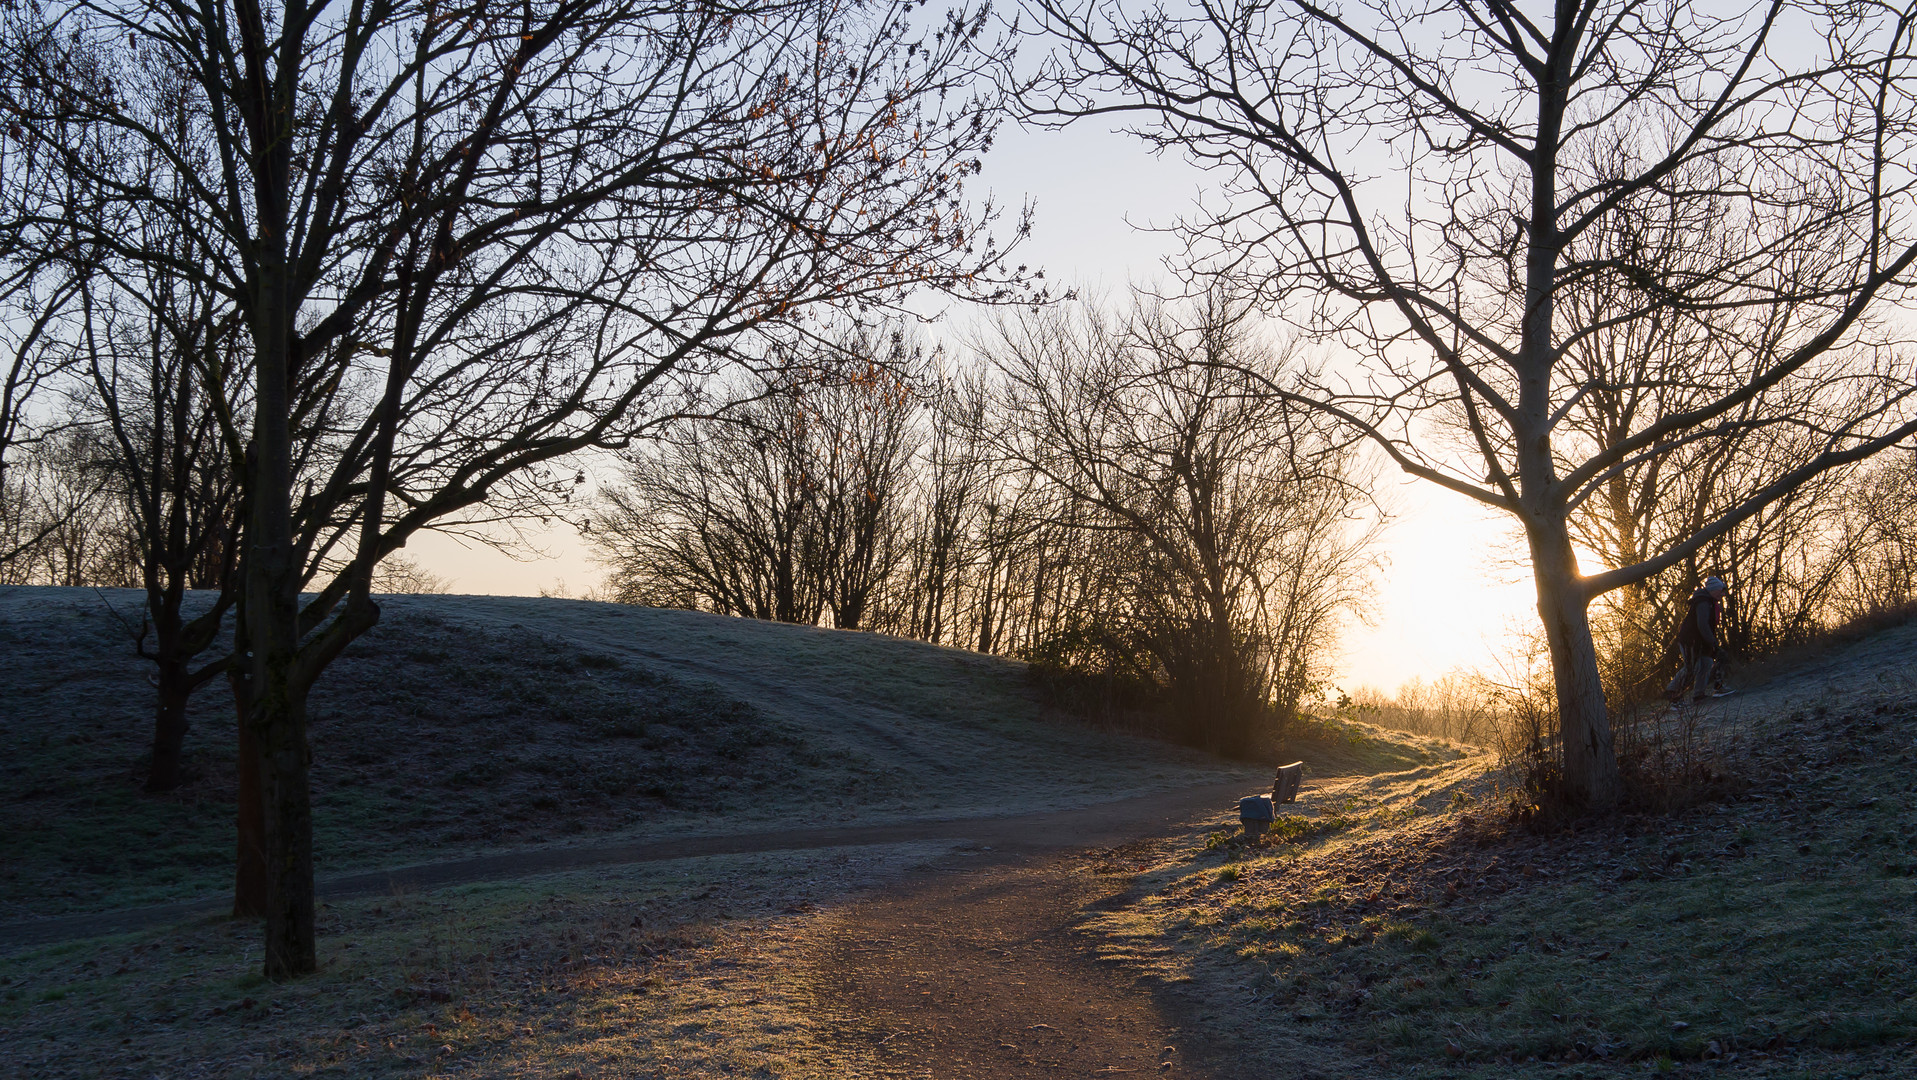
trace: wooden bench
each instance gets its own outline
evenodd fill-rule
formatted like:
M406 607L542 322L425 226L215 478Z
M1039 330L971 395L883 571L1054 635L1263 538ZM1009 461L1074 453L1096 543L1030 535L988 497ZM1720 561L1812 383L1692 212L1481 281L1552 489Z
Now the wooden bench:
M1286 803L1295 803L1302 782L1303 762L1299 761L1278 768L1275 776L1272 794L1269 798L1262 795L1248 796L1239 801L1240 819L1247 837L1256 838L1262 835L1276 818L1276 806Z
M1274 781L1272 799L1274 804L1295 803L1300 790L1302 781L1304 763L1300 761L1278 767Z

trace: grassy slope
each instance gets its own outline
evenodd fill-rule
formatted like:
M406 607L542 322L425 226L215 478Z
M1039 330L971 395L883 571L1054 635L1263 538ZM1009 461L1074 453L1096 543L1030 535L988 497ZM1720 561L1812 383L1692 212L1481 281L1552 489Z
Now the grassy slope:
M1256 788L1268 771L1055 720L1031 697L1019 664L892 639L559 600L395 596L371 639L341 660L314 699L316 826L323 870L430 860L468 851L685 831L714 832L918 816L1030 811L1237 777ZM817 913L950 846L939 843L677 860L321 905L321 974L276 987L258 978L257 924L214 919L0 955L0 1075L421 1076L457 1068L489 1075L751 1074L841 1076L810 1026L812 1009L763 949L811 924ZM229 873L232 803L231 721L218 686L198 703L190 745L202 778L174 796L139 792L150 692L116 622L92 591L0 589L0 765L8 784L0 812L0 918L88 910L218 891Z
M1268 773L1045 719L1014 664L912 642L575 602L478 598L394 598L372 647L345 658L316 704L315 735L322 853L336 869L354 859L414 861L458 850L606 836L994 810L1020 811L1232 776L1258 788ZM167 928L65 943L0 958L0 1075L423 1076L770 1075L837 1080L868 1075L862 1047L837 1045L810 990L792 974L832 909L950 845L908 844L646 863L321 906L321 973L284 986L257 976L257 924L206 918ZM9 679L32 695L8 699L5 730L22 795L0 806L8 842L0 883L29 911L177 896L224 877L232 767L219 748L230 723L216 707L201 714L193 738L205 777L181 796L154 799L137 792L146 695L112 623L91 593L0 592ZM1458 752L1427 740L1329 725L1297 748L1319 778L1344 769L1404 769L1441 777ZM203 870L178 865L191 843L204 850ZM59 839L22 836L61 820ZM69 897L35 890L49 880Z
M1090 802L1146 790L1257 774L1195 753L1047 720L1014 663L893 639L565 600L394 596L381 623L325 675L312 700L316 844L321 874L547 844L688 831L721 832L904 817L1010 812ZM234 774L231 699L217 682L196 697L188 750L201 779L164 797L140 792L152 692L113 607L137 613L137 593L5 587L0 599L0 777L0 921L111 908L218 893L231 875Z
M1275 1069L1304 1057L1334 1075L1538 1075L1545 1065L1564 1076L1698 1070L1785 1076L1913 1075L1917 1063L1917 803L1908 777L1917 735L1917 623L1837 652L1733 699L1704 719L1719 763L1749 783L1729 799L1664 816L1622 816L1545 836L1512 828L1482 763L1464 762L1350 783L1315 796L1294 840L1247 848L1222 822L1207 841L1130 851L1124 861L1145 867L1135 904L1091 919L1112 957L1129 957L1202 1002L1236 1052Z

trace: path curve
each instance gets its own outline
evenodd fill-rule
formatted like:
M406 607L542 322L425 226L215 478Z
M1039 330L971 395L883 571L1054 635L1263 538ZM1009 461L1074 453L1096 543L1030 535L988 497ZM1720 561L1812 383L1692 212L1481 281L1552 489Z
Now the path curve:
M318 897L329 900L429 890L440 887L623 864L717 855L941 840L968 841L1004 851L1035 853L1070 847L1111 846L1137 837L1157 835L1201 812L1228 809L1249 787L1241 780L1162 792L1066 810L1033 814L920 820L870 826L830 827L682 837L665 840L532 850L322 878L317 884ZM223 896L123 910L0 924L0 953L68 940L135 931L226 911L231 899Z
M1129 1074L1236 1080L1245 1074L1235 1063L1207 1052L1206 1017L1172 987L1096 956L1095 942L1078 929L1088 909L1123 907L1130 879L1095 873L1079 852L990 860L947 859L834 914L792 975L812 988L826 1039L846 1061L845 1075L923 1080L1025 1080Z

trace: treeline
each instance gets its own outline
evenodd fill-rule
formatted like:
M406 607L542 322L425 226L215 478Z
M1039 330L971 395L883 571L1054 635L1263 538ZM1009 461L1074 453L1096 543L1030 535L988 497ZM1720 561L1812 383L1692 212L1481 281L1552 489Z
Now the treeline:
M46 585L109 588L145 588L150 560L163 553L146 528L148 506L153 502L151 479L143 470L140 456L102 436L115 424L113 415L75 404L67 410L61 429L19 449L19 459L9 466L0 506L0 585ZM176 518L182 529L181 587L185 589L219 591L230 586L235 557L238 488L234 478L215 454L190 454L174 466L186 477L177 498L152 509L162 531L171 531ZM450 582L400 553L379 562L373 574L374 591L382 593L444 593Z
M1369 478L1353 447L1320 418L1277 392L1307 372L1288 353L1253 334L1244 311L1217 300L1179 307L1138 300L1122 312L1076 303L1003 315L961 361L926 349L901 330L851 332L820 348L840 362L783 363L722 414L678 423L665 439L634 454L589 531L611 568L609 590L616 599L790 622L865 629L1028 659L1053 690L1087 712L1162 725L1165 734L1224 753L1252 753L1280 735L1304 699L1327 678L1340 623L1369 580L1379 519L1367 492Z
M41 439L8 468L4 490L0 490L0 545L11 556L0 563L0 585L42 584L67 586L138 587L140 546L126 525L117 493L109 490L114 478L102 447L84 432L73 432Z

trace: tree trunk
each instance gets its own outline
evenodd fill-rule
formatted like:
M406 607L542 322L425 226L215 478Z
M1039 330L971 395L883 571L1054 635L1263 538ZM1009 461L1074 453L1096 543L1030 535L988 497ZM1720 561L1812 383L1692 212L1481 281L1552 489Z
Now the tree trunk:
M1621 786L1588 613L1589 602L1571 543L1552 450L1553 376L1559 356L1554 341L1555 288L1565 241L1558 229L1557 162L1578 38L1569 33L1554 42L1546 68L1539 73L1536 148L1530 167L1532 216L1527 229L1525 308L1515 366L1519 376L1518 408L1513 427L1524 523L1531 553L1540 614L1552 659L1567 796L1587 810L1605 810L1617 804Z
M1616 805L1622 791L1606 702L1588 617L1588 604L1566 527L1561 519L1533 525L1529 539L1540 613L1551 655L1560 725L1566 794L1587 810L1606 810Z
M986 577L978 642L978 652L991 655L994 642L994 594L997 578L997 567L989 564Z
M261 765L257 745L248 722L249 706L243 686L243 675L236 673L232 677L238 733L236 762L237 778L236 832L237 840L233 918L263 918L267 909L267 890L264 806L262 798Z
M266 916L265 973L273 979L311 973L317 969L309 768L304 692L281 679L256 702L251 718L263 766L262 805L264 810L266 866Z
M309 762L306 723L307 684L299 669L299 564L291 536L290 491L291 458L286 418L284 368L261 355L256 436L259 460L254 519L250 526L243 615L247 648L240 661L249 701L241 722L254 738L252 759L260 765L260 799L264 820L266 938L263 969L267 978L280 979L316 971Z
M866 591L862 590L847 599L841 604L835 607L834 614L835 628L847 630L860 630L863 616L869 598Z
M242 614L244 648L237 660L245 686L240 728L252 741L242 759L258 767L258 800L263 822L265 944L263 970L268 978L278 979L311 973L316 967L309 760L306 725L306 683L299 678L298 566L291 541L286 482L258 484L262 493L249 536L261 538L250 546ZM257 432L261 475L284 477L290 473L283 413L273 414L264 405L276 398L262 389Z
M162 659L158 667L158 688L152 757L145 790L151 793L169 791L179 786L184 780L182 766L184 738L188 727L186 711L191 677L187 664L174 659Z

